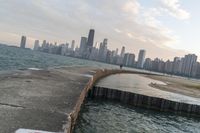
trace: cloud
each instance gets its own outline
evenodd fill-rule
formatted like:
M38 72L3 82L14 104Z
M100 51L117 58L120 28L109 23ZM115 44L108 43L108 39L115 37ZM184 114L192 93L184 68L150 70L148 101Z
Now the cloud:
M132 0L130 0L126 2L125 3L122 8L123 10L124 11L128 13L130 13L134 15L139 13L140 8L140 4L135 0L130 1Z
M169 14L174 17L178 19L185 20L185 19L189 19L190 17L190 13L187 11L183 9L182 8L180 3L179 0L163 0L159 1L161 2L161 9Z
M36 38L41 40L45 39L54 42L65 42L73 39L80 40L80 36L87 36L88 30L91 26L96 29L95 41L99 42L103 40L103 38L108 38L109 42L108 47L112 49L119 48L123 45L131 52L137 51L142 48L147 50L150 57L157 57L162 50L162 56L165 57L173 56L173 52L167 48L165 44L174 42L174 37L170 34L170 30L159 21L157 17L161 15L156 8L145 8L140 4L138 0L115 0L115 2L108 0L41 0L5 0L0 5L0 18L5 18L1 20L0 26L1 32L9 32L14 34L25 35L29 38ZM13 42L17 40L16 37ZM4 39L0 37L1 40Z
M120 29L116 28L113 30L118 33L121 33L122 31Z

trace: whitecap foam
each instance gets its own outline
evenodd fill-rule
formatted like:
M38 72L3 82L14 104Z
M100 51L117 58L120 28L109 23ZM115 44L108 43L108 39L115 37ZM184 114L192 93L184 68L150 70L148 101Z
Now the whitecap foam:
M28 68L28 70L41 70L43 69L35 68Z

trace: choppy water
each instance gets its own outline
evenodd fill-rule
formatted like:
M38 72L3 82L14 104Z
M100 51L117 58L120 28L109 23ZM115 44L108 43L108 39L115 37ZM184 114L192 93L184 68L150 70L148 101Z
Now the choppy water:
M75 129L75 133L200 133L200 119L189 118L175 115L176 114L163 113L155 111L132 107L123 106L117 103L108 102L102 101L94 101L90 100L85 103L85 104L81 111L81 113L78 120L78 124L77 124Z
M14 70L18 69L37 68L45 68L59 66L91 66L103 68L111 68L116 66L111 65L103 64L105 63L100 63L92 61L83 60L69 57L56 55L38 52L26 49L22 49L14 47L10 47L2 45L0 45L0 70Z

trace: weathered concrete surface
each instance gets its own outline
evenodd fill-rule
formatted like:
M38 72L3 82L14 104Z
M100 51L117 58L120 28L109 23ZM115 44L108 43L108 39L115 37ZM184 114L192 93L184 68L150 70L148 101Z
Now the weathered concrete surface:
M1 74L0 77L0 133L11 133L20 128L34 129L41 130L56 132L63 131L63 125L68 124L67 119L69 113L73 110L80 95L84 87L88 82L91 76L85 74L95 74L91 71L94 68L76 68L70 67L68 68L61 68L49 70L43 70L35 71L31 70L17 71L7 74Z
M189 96L181 93L175 93L166 89L165 90L163 89L156 88L153 86L162 86L166 88L170 87L169 86L169 82L167 82L156 80L147 77L154 76L155 78L155 75L131 74L118 74L116 75L112 75L105 78L101 80L97 83L97 86L114 89L118 89L123 91L132 92L137 94L146 95L152 97L156 97L165 99L177 102L181 102L191 104L200 105L200 97L196 97L193 95ZM182 89L175 86L173 87L180 91ZM193 90L191 87L191 91Z

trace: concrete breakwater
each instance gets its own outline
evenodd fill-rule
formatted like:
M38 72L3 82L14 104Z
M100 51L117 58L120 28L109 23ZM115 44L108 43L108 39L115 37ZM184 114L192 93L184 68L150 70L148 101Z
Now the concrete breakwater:
M173 101L157 97L153 97L145 95L133 93L134 92L128 92L120 90L113 89L96 86L94 86L93 89L89 90L87 97L90 98L101 99L108 100L112 100L124 103L130 105L147 108L149 109L153 109L161 111L165 111L172 112L180 114L185 114L198 116L199 118L200 114L200 106L181 102Z
M115 82L108 87L102 86L98 86L99 80L101 80L100 82L105 79L109 77L115 76L115 74L119 74L123 73L127 74L146 75L159 75L145 72L132 71L122 70L107 70L103 69L101 70L96 70L92 77L86 85L82 91L80 96L73 110L70 114L68 118L69 124L67 128L65 130L66 133L72 133L76 124L77 119L82 105L84 102L85 98L91 98L108 100L112 100L116 101L135 106L162 111L166 111L175 113L179 114L183 114L194 115L199 117L200 115L200 104L195 104L188 102L181 101L176 101L176 97L175 99L171 97L160 97L156 95L149 95L145 93L136 93L140 91L130 91L123 88L120 90L112 87ZM121 84L122 81L118 81L119 80L118 78L116 85ZM180 97L181 95L173 93L173 97L179 96ZM154 88L154 92L160 91ZM152 90L148 88L148 92ZM167 95L172 95L168 92L165 92L170 94ZM143 81L143 78L139 80ZM143 88L141 91L144 92Z
M67 133L72 133L74 129L76 122L77 119L80 111L81 109L82 104L83 104L85 99L87 96L89 91L92 90L92 89L96 82L105 77L113 74L126 73L142 74L151 75L156 75L154 74L150 74L150 73L134 71L124 70L115 70L117 69L110 70L103 69L99 70L96 70L94 75L93 76L85 86L81 93L77 102L76 105L73 110L68 117L68 121L69 123L67 127L66 127L64 132Z

